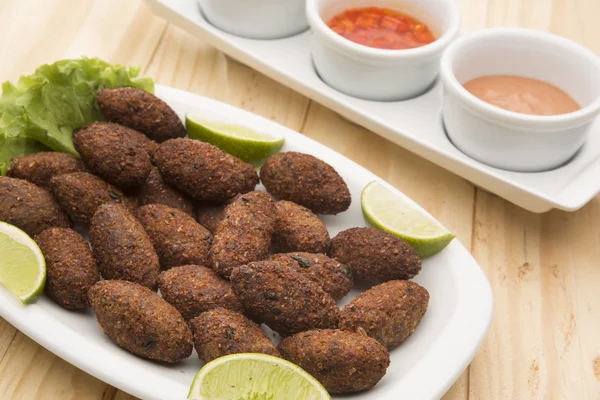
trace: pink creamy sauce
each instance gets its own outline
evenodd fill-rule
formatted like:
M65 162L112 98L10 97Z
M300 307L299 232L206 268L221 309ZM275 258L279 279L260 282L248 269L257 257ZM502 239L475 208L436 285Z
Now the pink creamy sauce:
M500 108L518 113L544 116L570 113L581 109L578 103L562 90L546 82L530 78L507 75L496 75L492 76L482 76L465 83L464 87L472 94L484 101Z

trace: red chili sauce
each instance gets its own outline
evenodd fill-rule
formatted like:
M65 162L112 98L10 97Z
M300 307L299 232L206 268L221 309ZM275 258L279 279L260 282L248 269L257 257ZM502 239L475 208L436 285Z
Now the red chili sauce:
M333 17L327 24L331 29L343 37L359 44L370 47L382 49L408 49L420 47L433 42L435 38L427 26L417 19L400 12L385 8L371 7L351 8Z

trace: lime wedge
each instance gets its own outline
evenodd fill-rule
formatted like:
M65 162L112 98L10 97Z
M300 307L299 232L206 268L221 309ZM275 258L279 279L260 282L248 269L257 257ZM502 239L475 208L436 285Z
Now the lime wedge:
M243 126L208 120L198 116L186 114L186 127L190 138L200 140L214 145L220 148L226 152L254 165L256 167L261 166L269 156L278 152L283 146L285 139L273 136L269 134L258 132Z
M441 251L456 237L437 221L412 203L376 181L372 181L363 190L361 197L362 210L366 221L374 227L381 229L405 240L412 245L421 258L429 257Z
M0 221L0 284L7 288L11 293L20 299L24 303L34 303L43 291L46 278L46 266L44 256L34 240L29 237L26 233L16 227Z
M188 395L188 400L314 400L332 399L325 388L314 378L298 366L280 358L268 355L256 353L242 353L228 355L214 360L205 365L195 377Z

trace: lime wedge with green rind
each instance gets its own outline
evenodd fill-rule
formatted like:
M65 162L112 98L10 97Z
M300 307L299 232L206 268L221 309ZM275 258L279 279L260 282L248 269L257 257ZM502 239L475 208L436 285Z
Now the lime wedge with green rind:
M257 167L261 166L269 156L280 151L284 143L285 139L265 133L259 132L244 126L216 121L214 121L194 115L186 114L186 127L190 138L206 142L218 147L226 152L239 158Z
M46 279L46 266L44 257L41 251L33 239L28 236L25 232L14 226L0 221L0 285L4 286L15 296L20 299L23 303L27 304L35 302L43 292Z
M414 248L421 258L429 257L441 251L456 237L437 221L412 203L377 181L372 181L364 188L361 197L361 201L363 214L367 222L371 225L392 234L405 240Z
M195 377L188 395L188 400L321 400L332 399L325 388L313 377L297 365L277 357L258 353L241 353L228 355L214 360L205 365Z

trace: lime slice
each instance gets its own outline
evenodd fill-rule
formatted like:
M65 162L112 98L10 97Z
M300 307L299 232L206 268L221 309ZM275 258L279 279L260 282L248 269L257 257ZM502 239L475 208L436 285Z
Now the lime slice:
M365 218L369 224L390 233L407 241L422 258L429 257L441 251L456 237L437 221L420 209L410 201L400 196L378 182L373 180L363 190L361 197L362 208Z
M26 233L16 227L0 221L0 284L7 288L11 293L20 299L24 303L34 303L43 291L46 278L46 266L44 256L34 240L29 237Z
M214 145L220 148L226 152L254 165L256 167L261 166L269 156L278 152L283 146L285 139L273 136L269 134L258 132L243 126L208 120L198 116L186 114L186 127L190 138L200 140Z
M195 377L188 395L188 400L317 400L332 399L325 388L312 376L295 364L274 356L256 353L241 353L226 356L213 360L204 366Z

